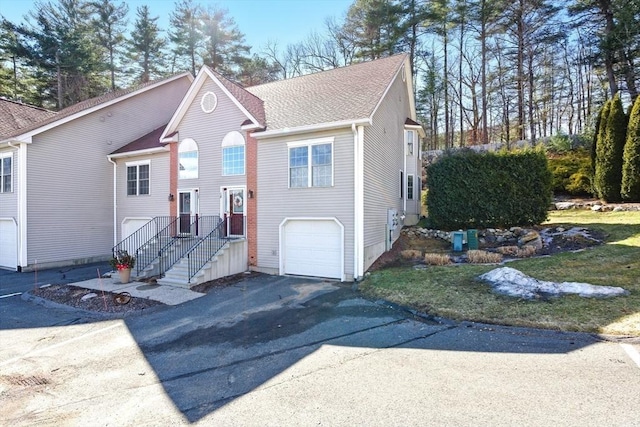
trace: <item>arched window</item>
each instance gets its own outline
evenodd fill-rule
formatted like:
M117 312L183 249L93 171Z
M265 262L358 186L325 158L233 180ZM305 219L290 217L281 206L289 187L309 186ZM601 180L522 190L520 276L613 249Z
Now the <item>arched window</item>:
M179 156L179 179L189 179L198 178L198 148L197 143L192 139L188 138L180 142L178 150Z
M223 161L223 175L245 175L245 140L241 133L237 131L233 131L226 134L222 141Z

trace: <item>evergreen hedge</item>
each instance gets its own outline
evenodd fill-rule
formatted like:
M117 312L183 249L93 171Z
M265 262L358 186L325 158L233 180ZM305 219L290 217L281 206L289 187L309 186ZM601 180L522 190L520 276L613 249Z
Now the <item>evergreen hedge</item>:
M538 224L547 219L547 211L551 201L551 175L548 169L547 158L543 152L530 150L513 153L476 153L468 149L454 154L449 154L427 167L427 206L429 225L436 228L447 230L466 228L483 228L520 226Z
M621 195L623 153L626 136L627 124L627 117L624 111L619 93L610 102L609 112L605 120L604 111L603 114L596 150L596 167L594 180L595 184L596 193L598 197L608 202L613 202L620 201Z
M622 198L632 201L640 201L640 97L638 95L631 111L628 125L626 141L624 148L621 193Z

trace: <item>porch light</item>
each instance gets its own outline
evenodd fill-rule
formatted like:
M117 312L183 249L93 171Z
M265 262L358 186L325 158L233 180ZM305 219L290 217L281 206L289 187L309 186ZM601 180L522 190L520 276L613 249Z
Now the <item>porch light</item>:
M174 200L174 196L171 192L168 197L168 201L171 202L175 201Z

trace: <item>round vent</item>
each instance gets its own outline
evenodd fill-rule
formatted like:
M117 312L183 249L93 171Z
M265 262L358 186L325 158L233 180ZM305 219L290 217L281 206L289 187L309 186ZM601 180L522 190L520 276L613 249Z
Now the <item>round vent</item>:
M216 95L212 92L207 92L202 96L201 103L201 107L204 113L210 113L214 111L217 105L217 99Z

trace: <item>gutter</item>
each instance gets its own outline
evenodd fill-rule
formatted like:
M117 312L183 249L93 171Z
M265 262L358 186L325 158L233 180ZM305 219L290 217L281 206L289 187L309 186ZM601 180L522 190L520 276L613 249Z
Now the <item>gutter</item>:
M362 118L364 119L348 120L310 125L302 126L291 128L286 127L281 129L268 130L266 131L253 133L254 138L259 140L265 138L294 135L316 131L330 130L335 129L349 127L356 125L366 125L370 126L372 122L371 118Z

